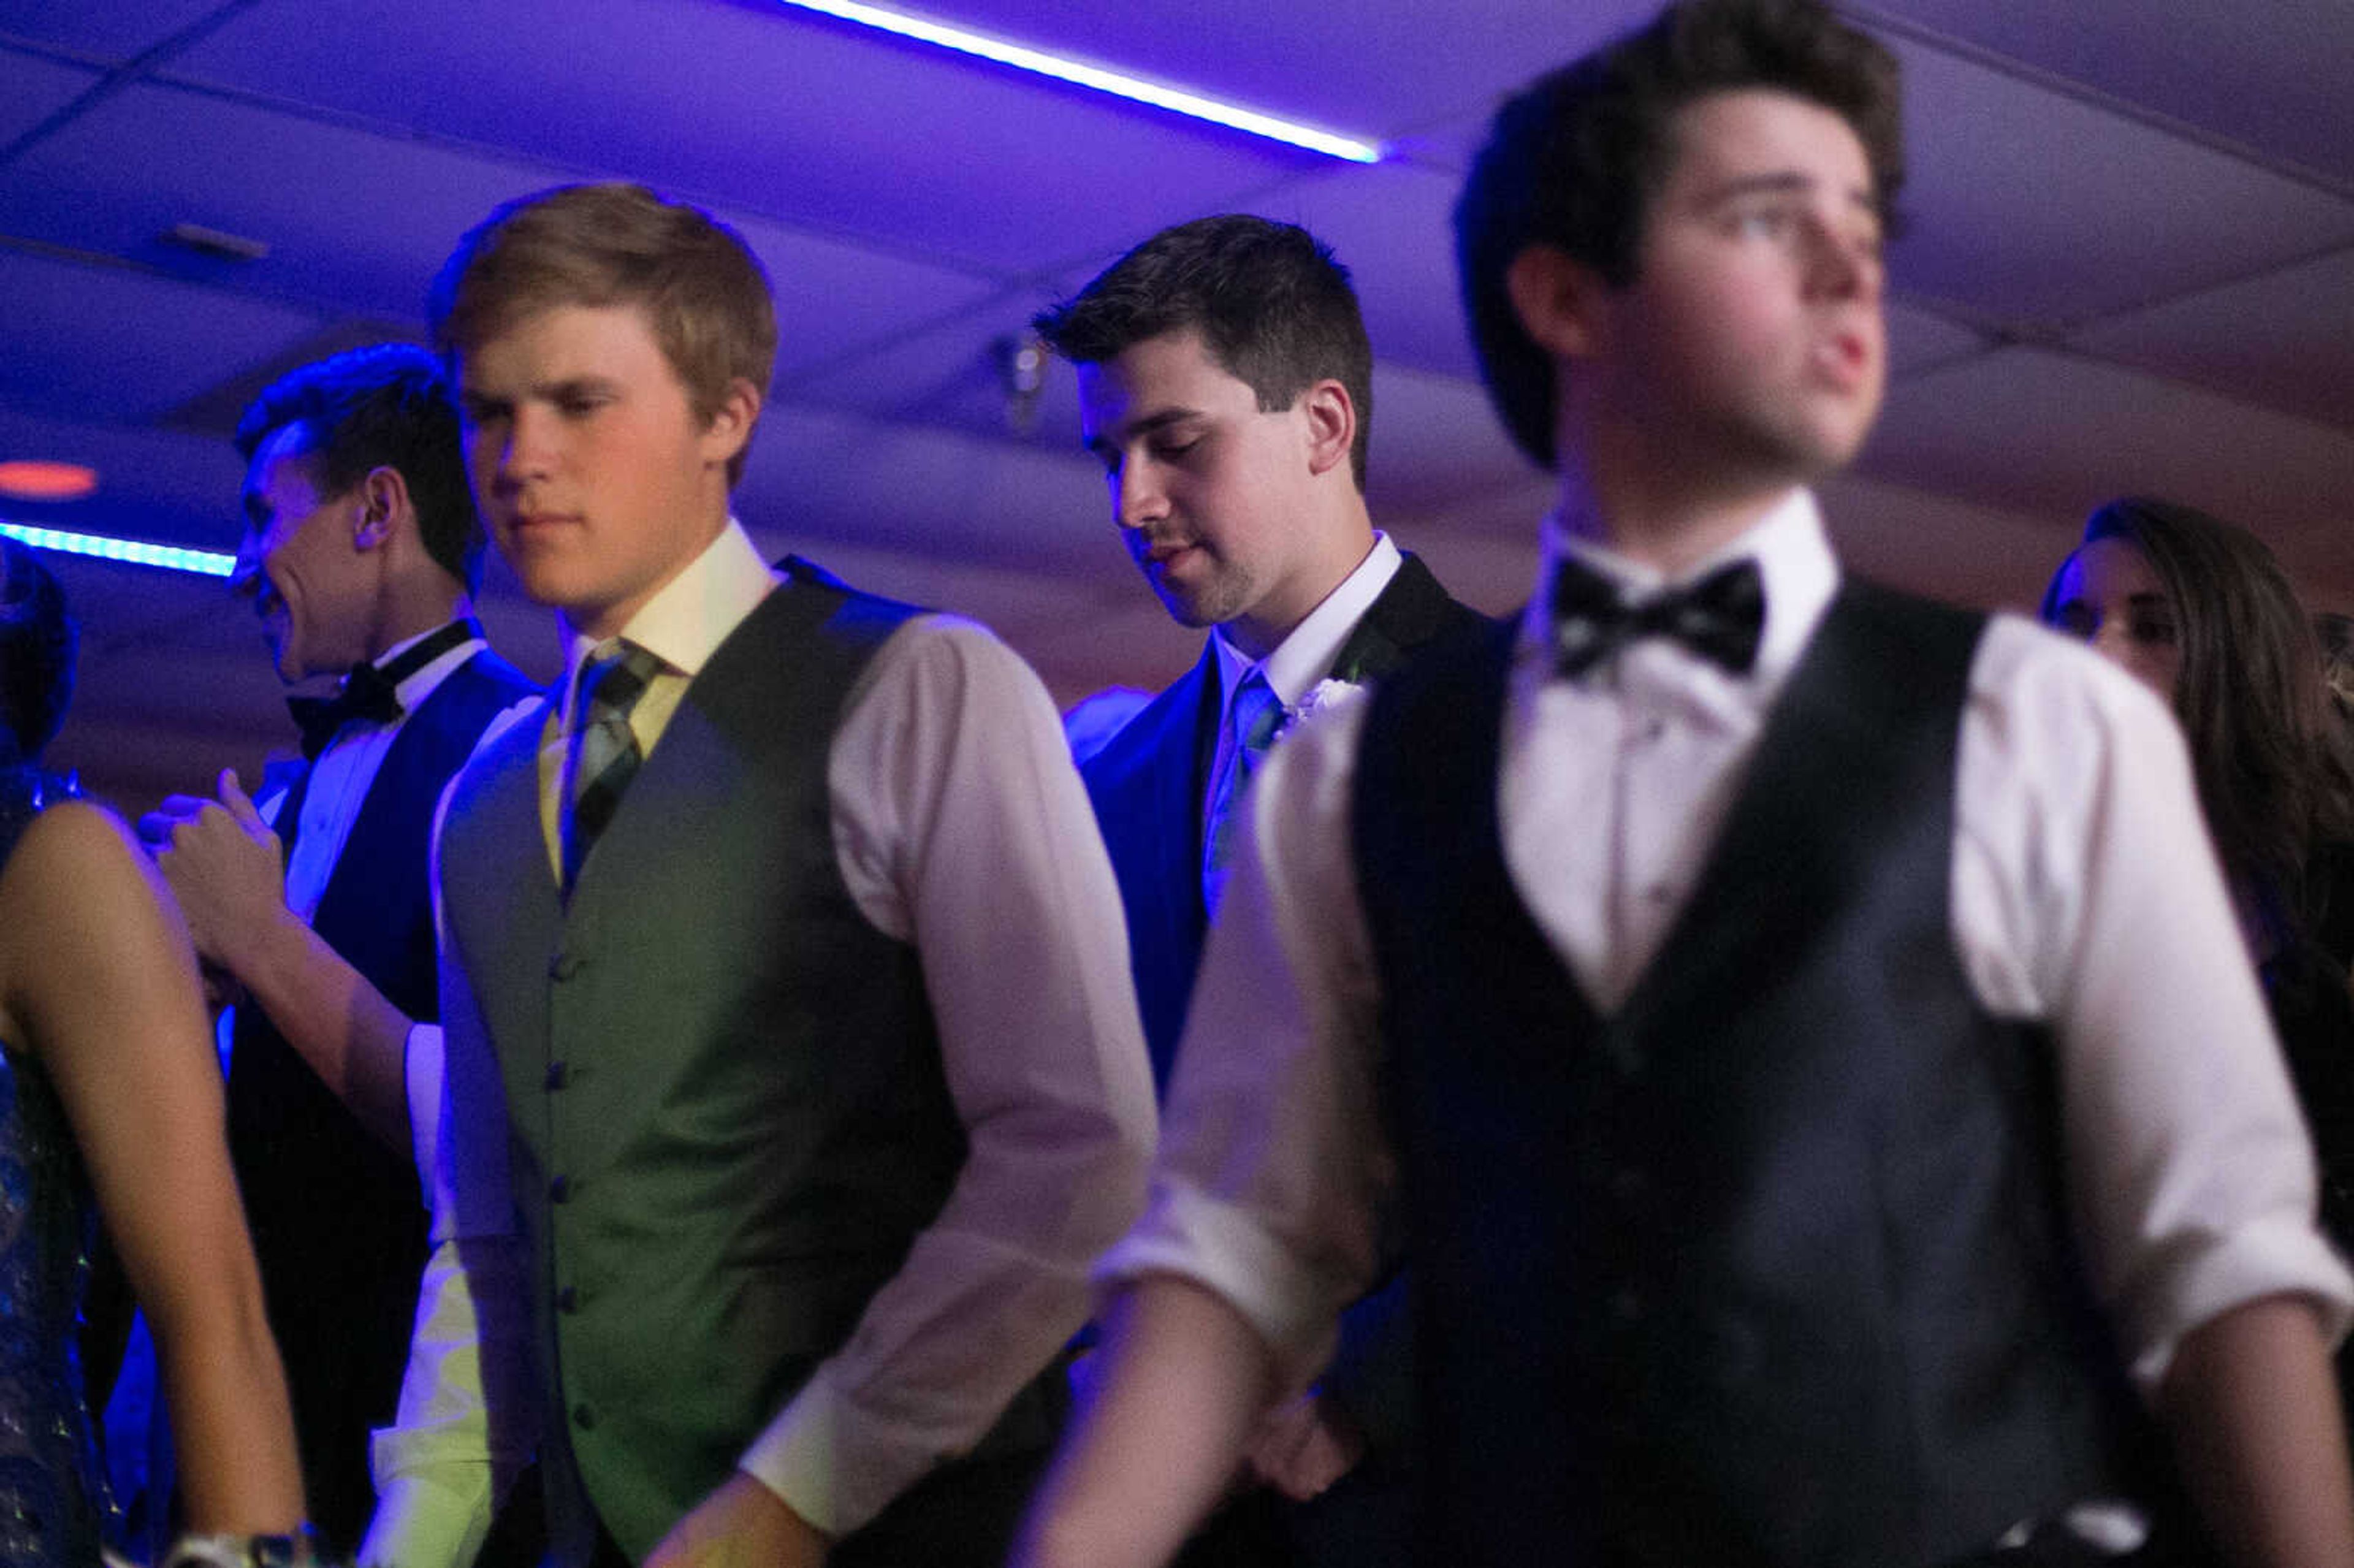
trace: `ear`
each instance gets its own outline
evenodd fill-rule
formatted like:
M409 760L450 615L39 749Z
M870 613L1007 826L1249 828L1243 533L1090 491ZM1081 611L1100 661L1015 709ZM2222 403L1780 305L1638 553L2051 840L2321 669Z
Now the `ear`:
M747 445L764 403L761 393L748 378L737 377L730 381L723 399L707 424L700 440L705 461L721 466L732 461Z
M1346 387L1337 379L1328 378L1314 383L1302 393L1298 406L1306 417L1310 472L1319 475L1348 463L1357 430L1358 411Z
M355 525L354 543L355 550L367 551L381 547L400 528L413 520L413 508L404 476L394 467L380 465L363 476L355 489L360 506Z
M1606 302L1611 291L1598 273L1553 245L1538 243L1523 249L1506 268L1506 288L1522 328L1533 343L1557 359L1581 359L1593 354L1603 329Z

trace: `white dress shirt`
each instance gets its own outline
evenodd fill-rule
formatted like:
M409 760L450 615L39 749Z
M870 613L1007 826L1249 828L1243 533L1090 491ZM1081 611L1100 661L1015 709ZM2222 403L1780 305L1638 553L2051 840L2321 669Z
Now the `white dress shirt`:
M1156 1128L1153 1091L1130 982L1119 890L1049 697L1028 666L978 624L930 614L907 623L877 651L848 699L827 763L835 860L859 910L884 934L917 945L948 1082L970 1145L955 1190L849 1336L752 1442L739 1463L812 1524L832 1535L856 1529L942 1459L970 1446L1087 1318L1087 1267L1137 1214ZM483 1334L479 1366L465 1270L485 1242L512 1230L504 1127L468 1123L469 1096L447 1095L436 1232L399 1428L377 1435L376 1475L387 1498L361 1561L431 1568L469 1556L490 1503L478 1380L520 1389L519 1336ZM621 635L666 662L630 716L649 754L691 679L776 582L742 527L732 522L716 543L636 615ZM552 715L540 751L543 826L552 855L565 730ZM451 1039L452 1084L496 1079L488 1041ZM560 693L569 694L590 642L576 639Z
M1288 710L1297 710L1330 671L1363 615L1389 584L1402 565L1402 555L1387 535L1377 531L1368 555L1263 660L1255 661L1233 646L1222 626L1213 630L1211 640L1220 687L1220 710L1214 746L1201 809L1205 833L1216 831L1215 804L1233 793L1226 780L1240 759L1242 726L1235 722L1235 705L1238 689L1255 668L1262 673L1273 695ZM1205 907L1214 912L1218 908L1223 872L1204 861L1204 891Z
M1975 655L1958 745L1951 916L1954 942L1977 1000L1995 1015L2048 1024L2058 1044L2067 1195L2094 1295L2110 1314L2138 1384L2153 1391L2182 1335L2237 1305L2281 1291L2305 1293L2339 1334L2354 1304L2354 1280L2315 1230L2312 1153L2200 819L2179 734L2159 701L2082 647L2016 618L1996 617ZM1212 934L1166 1113L1168 1127L1147 1216L1100 1266L1107 1283L1167 1271L1190 1277L1232 1301L1298 1376L1327 1351L1334 1314L1376 1274L1378 1216L1395 1178L1377 1107L1379 981L1357 893L1349 818L1363 704L1303 725L1258 773L1221 926ZM1811 496L1799 492L1684 581L1744 555L1761 568L1768 610L1755 667L1734 676L1667 640L1639 641L1577 683L1553 676L1544 594L1554 558L1572 552L1637 595L1660 585L1658 577L1553 525L1508 687L1498 787L1505 860L1516 889L1581 988L1605 1013L1617 1008L1656 953L1720 832L1771 707L1819 625L1840 577Z

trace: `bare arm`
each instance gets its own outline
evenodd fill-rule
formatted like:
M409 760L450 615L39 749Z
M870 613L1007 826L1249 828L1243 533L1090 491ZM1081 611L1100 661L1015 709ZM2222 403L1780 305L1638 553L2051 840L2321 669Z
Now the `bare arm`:
M221 773L217 802L175 796L140 826L184 911L199 952L231 973L313 1071L381 1142L405 1156L412 1151L404 1054L412 1022L290 909L284 900L281 844L229 771Z
M205 1532L288 1533L304 1513L287 1395L227 1153L221 1089L188 936L164 887L115 819L91 805L68 804L49 810L27 831L0 883L0 977L6 979L0 1022L30 1044L58 1088L89 1169L99 1202L154 1333L175 1423L188 1527Z
M2244 1568L2339 1568L2354 1562L2354 1486L2350 1481L2346 1431L2326 1346L2313 1308L2297 1296L2272 1296L2243 1304L2199 1328L2182 1340L2158 1393L2158 1405L2195 1499L2227 1561Z
M1180 1276L1148 1275L1116 1299L1106 1318L1105 1366L1095 1400L1075 1423L1048 1474L1012 1559L1013 1568L1152 1568L1168 1562L1223 1492L1254 1425L1275 1392L1272 1356L1256 1330L1224 1299Z

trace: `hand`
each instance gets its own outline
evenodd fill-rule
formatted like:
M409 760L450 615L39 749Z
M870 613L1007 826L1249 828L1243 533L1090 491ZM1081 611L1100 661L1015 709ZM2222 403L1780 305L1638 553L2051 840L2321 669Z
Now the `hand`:
M1342 1478L1363 1458L1367 1444L1354 1420L1311 1391L1275 1407L1263 1418L1246 1450L1246 1463L1252 1477L1296 1502L1310 1501Z
M645 1561L642 1568L822 1568L831 1542L825 1535L804 1520L769 1488L747 1473L738 1471L674 1525Z
M271 826L263 821L231 770L223 770L217 781L218 801L174 795L139 822L139 831L176 897L200 957L234 973L241 973L251 944L287 914L283 893L282 846Z

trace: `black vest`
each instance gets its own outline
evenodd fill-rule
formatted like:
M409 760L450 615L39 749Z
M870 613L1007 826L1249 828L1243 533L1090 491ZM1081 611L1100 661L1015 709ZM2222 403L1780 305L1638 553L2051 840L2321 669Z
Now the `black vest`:
M405 1364L429 1223L414 1160L380 1144L288 1044L258 1005L238 1009L228 1088L228 1139L291 1393L312 1520L340 1551L354 1548L374 1501L367 1464L371 1428L391 1423ZM434 926L428 881L429 835L441 793L497 715L535 689L520 673L487 650L459 666L400 726L370 787L311 923L315 932L411 1020L438 1019ZM298 810L303 779L281 810Z
M966 1156L914 947L879 933L858 908L835 860L827 773L832 737L860 675L879 646L916 611L795 573L726 638L695 678L583 866L568 904L559 901L538 816L538 723L502 738L454 793L441 841L445 913L462 973L452 971L452 1006L474 1009L498 1060L514 1195L528 1251L551 1544L557 1563L587 1562L599 1520L633 1561L731 1472L745 1448L849 1333L945 1201ZM1035 1398L1019 1401L995 1436L1005 1445L1044 1446L1052 1432Z
M1354 832L1382 990L1386 1110L1401 1156L1411 1251L1419 1275L1429 1561L1489 1568L1590 1563L1614 1568L1900 1568L1945 1563L1986 1547L2013 1524L2094 1496L2143 1497L2149 1434L2074 1263L2063 1207L2051 1042L1978 1006L1953 947L1949 893L1957 732L1981 618L1849 583L1773 711L1717 846L1663 948L1617 1013L1598 1016L1514 893L1503 858L1495 801L1510 631L1458 641L1375 696L1359 766Z

